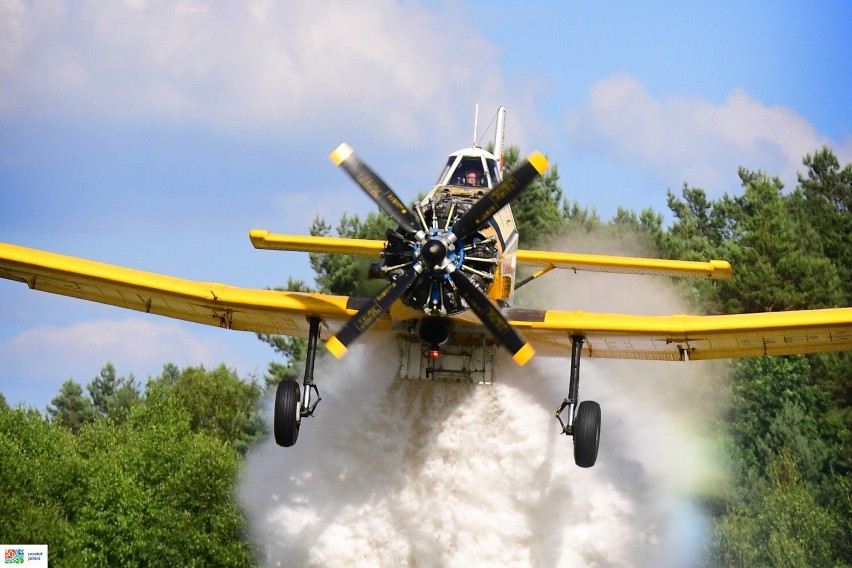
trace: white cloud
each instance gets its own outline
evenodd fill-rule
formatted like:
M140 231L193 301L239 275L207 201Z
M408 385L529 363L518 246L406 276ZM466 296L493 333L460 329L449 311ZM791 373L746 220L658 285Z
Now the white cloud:
M438 125L453 126L462 111L466 117L470 110L456 108L460 92L490 105L503 91L496 48L478 35L469 33L452 13L431 11L415 3L399 3L389 0L368 3L294 1L277 3L261 0L249 3L206 0L117 2L93 0L83 4L57 2L28 4L6 0L0 11L0 110L0 114L56 112L73 115L119 116L131 120L164 119L204 123L217 128L248 128L304 130L345 120L412 144L427 137Z
M15 381L33 384L56 383L71 377L85 385L105 363L113 362L120 374L133 374L144 381L148 375L158 375L164 363L171 362L179 366L203 364L212 368L224 361L237 361L234 351L226 343L213 339L202 339L182 328L180 324L173 322L158 323L139 317L132 317L127 319L86 321L65 327L41 327L27 330L0 344L0 360L4 361L2 372L3 382Z
M830 145L840 157L852 156L852 148L834 143L794 110L779 106L768 106L738 88L719 104L704 100L673 96L653 97L637 78L627 75L618 75L596 82L590 89L585 104L570 111L566 122L568 137L577 149L610 157L623 164L644 169L654 178L664 180L674 189L685 182L718 194L738 185L737 170L739 166L754 170L759 169L780 177L789 186L795 183L797 170L802 170L801 158L824 145Z

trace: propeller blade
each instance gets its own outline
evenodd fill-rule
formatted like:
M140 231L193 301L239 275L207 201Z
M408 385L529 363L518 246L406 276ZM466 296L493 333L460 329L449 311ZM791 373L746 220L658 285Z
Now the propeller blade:
M326 342L326 347L338 360L348 351L348 347L362 334L368 330L391 306L398 298L410 288L422 270L421 265L417 264L408 268L404 274L384 287L370 302L362 308L349 320L344 325L336 335L329 338Z
M449 274L461 294L484 325L512 355L515 362L522 367L535 353L533 347L512 327L499 310L481 290L460 270L455 270Z
M496 186L492 190L477 201L453 226L453 232L459 240L463 239L474 232L525 189L537 176L543 174L549 166L549 162L541 153L536 151L529 156L524 162L510 173Z
M330 153L329 157L335 165L341 166L349 175L377 205L408 233L415 233L417 220L393 191L382 179L357 157L349 144L343 143Z

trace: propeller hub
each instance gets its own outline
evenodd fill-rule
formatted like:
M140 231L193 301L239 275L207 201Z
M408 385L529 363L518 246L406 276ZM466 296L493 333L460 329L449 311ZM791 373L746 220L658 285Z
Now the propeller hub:
M431 266L440 266L447 257L447 248L444 242L440 239L432 238L422 247L421 252L422 258Z

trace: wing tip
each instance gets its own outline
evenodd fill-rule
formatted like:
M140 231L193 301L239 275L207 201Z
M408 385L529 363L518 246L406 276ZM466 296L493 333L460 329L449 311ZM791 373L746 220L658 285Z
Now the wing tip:
M250 240L255 248L264 248L266 241L270 234L268 230L264 229L251 229L249 233Z
M526 343L513 355L513 359L519 366L523 366L534 356L535 352L534 348L532 347L530 343Z
M348 350L346 346L342 344L336 336L331 336L326 342L326 348L338 359L342 358Z
M710 260L709 263L711 267L711 277L717 279L724 279L729 280L733 278L731 265L728 261L720 260Z

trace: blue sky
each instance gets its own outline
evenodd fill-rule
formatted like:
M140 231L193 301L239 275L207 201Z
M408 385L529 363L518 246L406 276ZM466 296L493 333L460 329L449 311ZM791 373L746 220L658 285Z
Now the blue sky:
M686 182L716 196L738 192L737 166L768 171L793 187L803 154L829 144L844 163L852 161L852 47L847 30L852 8L844 2L655 2L651 8L628 3L554 2L284 2L154 1L26 2L2 0L0 8L0 240L182 277L259 287L282 285L289 276L310 278L306 256L253 250L247 236L251 227L302 234L317 214L334 223L343 212L366 214L373 207L326 156L340 141L348 141L403 197L428 189L448 152L470 144L474 104L480 104L480 125L487 124L498 104L508 107L507 139L527 152L537 148L558 164L565 195L609 219L618 206L664 212L666 192ZM262 374L273 353L250 334L223 331L29 291L21 285L0 281L0 389L11 403L23 402L43 409L67 377L86 385L107 361L140 380L158 373L164 363L217 365L221 361L245 375Z

